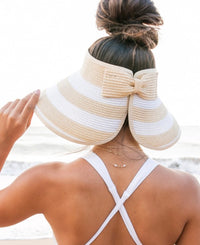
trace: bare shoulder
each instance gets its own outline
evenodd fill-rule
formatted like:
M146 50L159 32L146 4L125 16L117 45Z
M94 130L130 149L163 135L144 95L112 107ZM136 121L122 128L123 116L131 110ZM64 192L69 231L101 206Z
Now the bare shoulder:
M165 190L167 194L170 193L171 198L173 197L181 202L182 202L182 206L186 205L186 206L191 208L191 210L195 208L199 209L200 207L200 185L197 179L192 175L188 173L182 171L170 169L162 166L159 166L159 170L157 172L157 180L160 184L159 186L163 191Z
M73 183L76 183L80 174L76 163L69 164L57 162L50 162L52 163L41 164L29 169L23 173L9 186L0 191L0 226L6 226L14 224L23 220L24 219L37 213L45 213L52 208L51 210L55 209L55 205L60 203L59 202L64 199L69 200L70 195L75 187L77 186ZM15 204L13 208L13 203Z
M30 179L37 179L37 182L42 186L46 188L50 187L53 188L53 187L57 188L58 186L65 185L69 185L71 186L76 184L77 185L85 180L87 180L86 176L88 176L88 171L90 171L90 169L87 164L85 164L84 160L81 158L69 163L54 161L56 162L50 162L41 164L30 169L24 174L28 176L29 176Z
M170 210L175 210L174 215L177 219L182 220L183 224L184 224L182 232L176 243L178 245L182 245L193 244L195 245L200 244L200 239L199 235L200 229L200 185L198 181L195 177L190 174L180 171L169 169L160 166L160 179L161 183L160 188L164 187L164 192L166 193L164 201L166 202L168 207L170 207Z
M45 190L47 191L56 185L56 181L57 183L59 178L59 173L61 173L63 168L64 164L59 162L48 162L50 163L45 163L37 165L29 169L24 172L12 183L11 187L16 189L18 187L25 189L30 193L35 193L36 189L38 194L43 192Z
M63 175L65 180L70 179L68 178L72 177L72 173L75 173L75 162L68 163L56 161L53 162L51 162L43 163L31 168L24 173L25 175L29 175L29 177L37 178L38 181L42 181L44 185L46 183L44 182L52 183L50 182L54 183L62 181Z
M176 170L163 167L162 166L162 171L166 173L166 178L168 178L174 184L176 184L177 188L184 188L184 191L189 191L190 193L194 191L194 192L198 191L198 190L200 186L198 180L192 175L186 172L180 170ZM174 183L173 181L174 179Z

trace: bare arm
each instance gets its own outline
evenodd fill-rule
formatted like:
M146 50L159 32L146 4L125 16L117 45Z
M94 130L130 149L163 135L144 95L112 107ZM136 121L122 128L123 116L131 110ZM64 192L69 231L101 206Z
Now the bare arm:
M180 245L186 245L190 244L195 245L199 245L200 243L200 186L199 184L194 178L191 184L190 193L189 192L185 199L189 198L190 200L190 218L185 226L183 231L177 243L175 244Z
M17 223L37 213L43 213L43 209L44 205L45 195L48 194L48 188L45 183L48 183L46 174L48 166L44 166L40 165L42 166L37 166L28 170L18 177L11 185L4 189L0 191L0 227L9 226ZM46 192L43 192L45 188Z
M40 167L36 167L23 174L10 186L0 191L0 226L6 226L11 225L20 221L30 216L39 211L41 196L40 198L40 193L41 185L41 179L45 180L42 175ZM1 170L12 147L17 139L22 136L27 129L30 125L35 106L37 104L39 97L39 91L30 94L21 100L17 100L13 102L10 102L0 109L0 170Z

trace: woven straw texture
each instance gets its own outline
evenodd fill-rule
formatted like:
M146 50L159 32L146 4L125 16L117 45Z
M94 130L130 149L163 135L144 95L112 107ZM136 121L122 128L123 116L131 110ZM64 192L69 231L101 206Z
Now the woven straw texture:
M180 130L178 125L174 118L167 110L161 101L157 96L157 73L156 69L148 69L137 72L134 76L131 70L121 67L105 63L96 59L88 53L87 54L81 70L58 83L58 84L45 90L42 94L36 109L36 113L43 123L51 130L60 136L73 142L86 145L99 145L110 141L118 134L122 126L127 115L129 119L129 126L132 134L138 143L148 148L159 150L168 148L176 142L180 136Z

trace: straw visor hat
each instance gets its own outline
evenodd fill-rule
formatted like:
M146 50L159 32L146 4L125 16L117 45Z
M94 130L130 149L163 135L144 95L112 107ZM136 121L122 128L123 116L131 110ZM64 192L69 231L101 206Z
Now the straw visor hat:
M150 69L142 70L134 74L131 70L118 66L113 65L100 61L93 57L88 52L86 56L82 67L80 71L59 82L56 86L46 89L42 94L36 109L36 113L40 119L47 127L58 135L73 142L86 145L99 145L110 141L118 134L124 123L126 116L128 115L130 131L137 142L147 148L159 150L166 149L175 143L180 138L180 130L174 118L167 110L161 101L157 96L157 73L156 69Z

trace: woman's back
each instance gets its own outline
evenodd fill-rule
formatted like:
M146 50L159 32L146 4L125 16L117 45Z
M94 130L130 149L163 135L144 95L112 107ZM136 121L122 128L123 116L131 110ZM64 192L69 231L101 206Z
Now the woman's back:
M50 180L52 183L46 202L49 207L45 215L55 232L59 245L70 244L75 245L87 243L97 231L114 207L115 203L104 182L97 172L91 167L87 161L82 158L68 165L57 164L53 167L55 171L49 175ZM170 170L158 165L124 204L128 214L139 238L143 244L153 245L160 244L165 245L175 244L194 213L196 208L197 213L197 219L200 219L198 207L194 199L198 189L197 184L192 177L184 173ZM115 245L130 244L135 244L129 234L121 216L118 212L111 220L103 231L92 244L111 244ZM124 169L113 168L112 164L117 160L112 158L108 154L96 151L104 162L118 191L120 197L145 161L139 161L135 164L130 164ZM196 240L198 235L189 238L194 240L190 244L199 244L200 242ZM52 171L52 167L50 167L50 172ZM185 242L180 244L189 244ZM59 179L55 176L60 176Z
M56 163L40 165L25 172L8 187L0 191L0 227L11 225L19 222L37 213L43 213L49 222L54 232L59 245L84 245L92 238L114 207L115 203L104 182L94 168L85 159L79 159L70 164ZM149 175L124 204L125 208L139 238L144 245L171 245L175 243L179 245L200 245L200 190L198 182L191 176L185 173L172 171L161 166L154 167ZM107 168L121 198L124 191L136 175L141 167L148 162L146 156L132 138L128 127L122 129L115 139L103 145L94 147L93 151L101 158ZM0 148L2 152L0 159L0 165L2 166L12 146L13 142L23 132L33 112L30 108L37 103L38 95L33 95L20 102L20 108L26 100L27 102L24 112L20 112L7 131L1 131L1 139ZM97 245L103 244L110 245L134 244L118 211L102 232L92 244ZM10 120L4 111L9 105L14 106L16 101L1 108L1 123L7 124ZM27 121L20 120L28 113ZM17 107L12 112L19 111Z
M157 95L157 74L154 57L151 51L158 43L158 28L163 22L161 17L151 0L101 0L97 13L97 23L99 28L104 29L111 36L100 39L91 46L80 72L74 74L43 93L38 104L39 92L37 91L21 100L10 102L0 109L0 168L2 167L15 141L23 134L30 124L34 109L37 103L36 112L42 121L54 132L70 141L87 145L96 145L93 149L95 159L101 159L104 163L94 160L96 166L102 164L99 170L105 176L107 170L103 170L105 165L117 190L112 186L109 191L104 181L91 164L90 159L79 159L72 163L66 164L56 162L51 164L40 165L24 173L10 186L0 192L0 226L8 226L21 221L37 213L43 213L49 222L54 232L59 245L123 245L174 245L200 245L200 190L199 185L195 179L189 175L164 168L148 158L139 145L158 150L165 149L173 145L180 138L180 129L175 119L168 111ZM128 196L126 190L129 185L138 174L144 166L144 175L132 195ZM112 218L97 236L93 237L107 218ZM108 174L106 179L112 185ZM89 240L94 237L94 241Z

